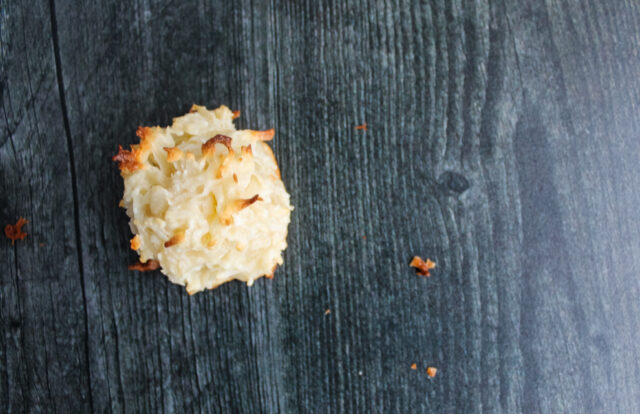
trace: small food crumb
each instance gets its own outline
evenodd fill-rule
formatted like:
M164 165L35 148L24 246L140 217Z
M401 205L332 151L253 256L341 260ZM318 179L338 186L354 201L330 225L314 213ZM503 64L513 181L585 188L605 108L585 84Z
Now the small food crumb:
M15 225L7 224L4 230L7 237L12 240L12 246L16 240L23 240L27 235L27 233L22 231L23 226L29 222L21 216Z
M367 238L366 235L363 235L362 238L364 240L368 239Z
M354 128L357 130L362 130L367 131L367 124L366 122L360 125L358 125Z
M232 120L236 119L241 116L241 111L239 110L235 110L233 111L232 112Z
M129 266L128 267L129 270L136 270L141 272L152 271L158 269L160 266L158 261L151 259L144 263L139 262Z
M437 368L433 367L427 367L426 371L427 375L431 378L433 378L435 377L437 372Z
M359 370L358 375L362 376L364 374L362 373L364 372L360 371Z
M418 364L414 363L411 365L411 369L413 370L417 370L417 365Z
M331 311L330 309L326 309L324 313L324 315L328 315L332 312Z
M426 262L421 258L419 256L415 256L411 261L410 266L417 269L417 275L429 277L431 275L429 271L436 267L436 263L427 258Z
M43 243L39 243L39 246L42 247L46 244Z

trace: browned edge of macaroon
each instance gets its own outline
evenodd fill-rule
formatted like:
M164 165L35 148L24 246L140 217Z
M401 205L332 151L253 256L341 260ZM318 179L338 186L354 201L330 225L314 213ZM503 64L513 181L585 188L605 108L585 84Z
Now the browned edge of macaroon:
M211 138L206 141L202 146L202 155L205 156L211 155L215 153L215 145L220 144L224 145L228 150L230 155L234 153L231 145L232 141L232 138L221 134L218 134Z
M248 199L238 199L231 202L226 206L223 212L220 217L221 223L225 225L229 225L233 223L233 214L249 206L258 201L262 201L262 197L261 199L258 193L252 197Z

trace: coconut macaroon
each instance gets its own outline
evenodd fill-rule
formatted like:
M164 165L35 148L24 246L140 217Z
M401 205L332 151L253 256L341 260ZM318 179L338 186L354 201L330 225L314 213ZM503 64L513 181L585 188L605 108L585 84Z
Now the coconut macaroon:
M265 143L274 137L275 131L236 130L232 121L240 114L224 106L211 110L194 104L189 114L174 119L171 127L140 127L137 132L141 142L127 150L121 147L113 160L117 162L124 181L124 195L121 203L130 218L130 227L134 235L129 244L140 255L140 262L129 268L142 271L160 268L173 283L184 285L189 295L234 279L244 281L250 286L260 276L273 277L276 266L283 263L282 252L287 246L286 237L292 207L271 148Z

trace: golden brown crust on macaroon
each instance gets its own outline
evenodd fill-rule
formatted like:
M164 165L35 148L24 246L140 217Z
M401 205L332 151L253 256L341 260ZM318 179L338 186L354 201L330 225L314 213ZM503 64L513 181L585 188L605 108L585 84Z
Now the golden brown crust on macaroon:
M164 247L167 248L178 244L184 241L185 237L185 233L183 232L179 232L172 237L166 242L164 243Z
M270 273L269 274L265 274L264 277L268 279L273 279L274 277L275 272L277 267L277 264L275 264L272 269Z
M238 199L228 204L220 217L220 221L225 225L229 225L233 223L233 219L232 215L241 210L251 205L257 201L261 201L262 200L257 193L256 195L248 199Z
M167 161L170 162L174 162L178 160L183 156L183 152L178 148L174 147L163 147L163 148L167 153Z
M241 146L241 152L242 156L246 156L251 157L253 154L251 145L247 145L249 146Z
M124 150L120 144L119 147L118 153L112 157L112 160L118 163L118 166L122 174L130 173L136 170L145 168L143 161L143 157L150 151L151 145L155 136L152 128L148 127L139 127L136 132L136 134L140 139L140 143L132 145L130 150Z
M224 135L218 134L205 142L202 146L202 153L203 157L206 156L213 155L215 152L215 144L221 144L227 147L229 154L233 154L234 152L231 145L232 138Z

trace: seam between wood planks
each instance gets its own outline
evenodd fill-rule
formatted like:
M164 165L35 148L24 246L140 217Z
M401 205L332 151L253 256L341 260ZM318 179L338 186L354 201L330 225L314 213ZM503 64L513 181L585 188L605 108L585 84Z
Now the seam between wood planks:
M88 318L87 302L85 288L85 281L80 226L78 192L74 155L67 109L61 63L56 15L55 8L55 0L49 0L52 38L54 53L56 74L61 108L69 158L72 187L76 244L83 301L85 318L84 329L85 327L85 359L89 384L88 391L89 401L92 412L94 407L93 404L89 350L89 341Z

